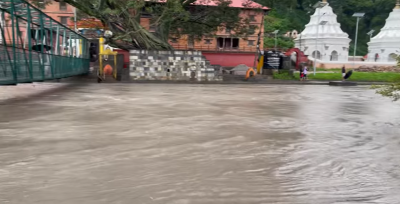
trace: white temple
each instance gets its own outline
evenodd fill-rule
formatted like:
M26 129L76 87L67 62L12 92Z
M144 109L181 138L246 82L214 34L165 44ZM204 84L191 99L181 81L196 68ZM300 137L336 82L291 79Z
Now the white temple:
M347 62L349 54L349 45L351 41L349 38L347 33L343 32L340 26L340 23L337 22L337 15L333 11L332 7L330 7L327 0L323 0L324 7L316 9L315 13L311 16L311 20L304 30L295 40L295 47L301 50L307 55L313 58L316 56L319 61L323 61L328 62L328 61Z
M369 46L368 51L368 61L373 62L379 62L383 63L390 62L396 62L396 56L400 54L400 0L397 0L396 6L389 16L384 27L381 30L379 34L372 38L368 45Z

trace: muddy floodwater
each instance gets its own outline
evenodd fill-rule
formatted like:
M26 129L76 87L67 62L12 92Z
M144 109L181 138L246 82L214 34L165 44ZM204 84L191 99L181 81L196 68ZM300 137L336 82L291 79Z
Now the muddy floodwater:
M277 85L211 85L83 84L74 85L49 83L0 88L0 203L15 204L222 204L263 204L267 203L294 204L400 204L400 105L378 95L367 87L291 86Z

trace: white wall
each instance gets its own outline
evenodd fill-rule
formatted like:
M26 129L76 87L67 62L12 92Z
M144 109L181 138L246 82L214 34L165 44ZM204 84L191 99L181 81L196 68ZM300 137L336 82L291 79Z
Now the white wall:
M367 61L372 62L395 62L396 60L390 57L391 54L395 54L399 55L400 53L400 48L398 49L390 48L386 48L384 49L371 49L369 55L368 53L368 57ZM376 60L375 57L377 53L379 57ZM383 52L381 51L384 50Z
M335 62L329 61L325 61L317 60L316 66L318 67L329 68L341 68L343 65L347 67L348 68L357 68L363 66L373 67L374 66L394 66L397 64L394 62L389 62L391 63L385 62L377 62L359 61L354 61L356 62L350 61L339 61ZM309 59L312 63L314 60L314 58L310 57L309 56Z
M302 39L300 45L300 40L297 40L295 46L303 51L305 55L307 55L311 57L313 57L313 53L316 49L317 50L321 53L321 60L324 61L333 61L331 60L340 61L348 61L349 56L349 52L348 50L349 44L347 39L337 39L339 40L331 39L320 39L318 42L318 46L317 48L315 39ZM336 58L331 58L333 51L336 51L338 55L337 54L337 60L335 60Z

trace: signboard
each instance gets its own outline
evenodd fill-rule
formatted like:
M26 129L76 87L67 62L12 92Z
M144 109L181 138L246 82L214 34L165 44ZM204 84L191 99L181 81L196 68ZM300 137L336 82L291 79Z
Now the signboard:
M279 52L271 51L265 51L264 54L264 64L263 68L266 69L279 69L280 67L281 61L280 59L281 57Z

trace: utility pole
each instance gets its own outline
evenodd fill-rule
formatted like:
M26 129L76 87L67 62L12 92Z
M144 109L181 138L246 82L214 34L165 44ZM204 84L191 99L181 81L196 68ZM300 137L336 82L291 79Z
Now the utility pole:
M355 59L357 48L358 33L359 23L360 18L363 18L365 14L366 13L356 13L352 16L357 18L356 31L355 41L353 58L353 68L355 68Z
M275 34L275 44L274 49L275 47L275 52L277 52L277 35L279 32L279 30L276 30L272 33Z

